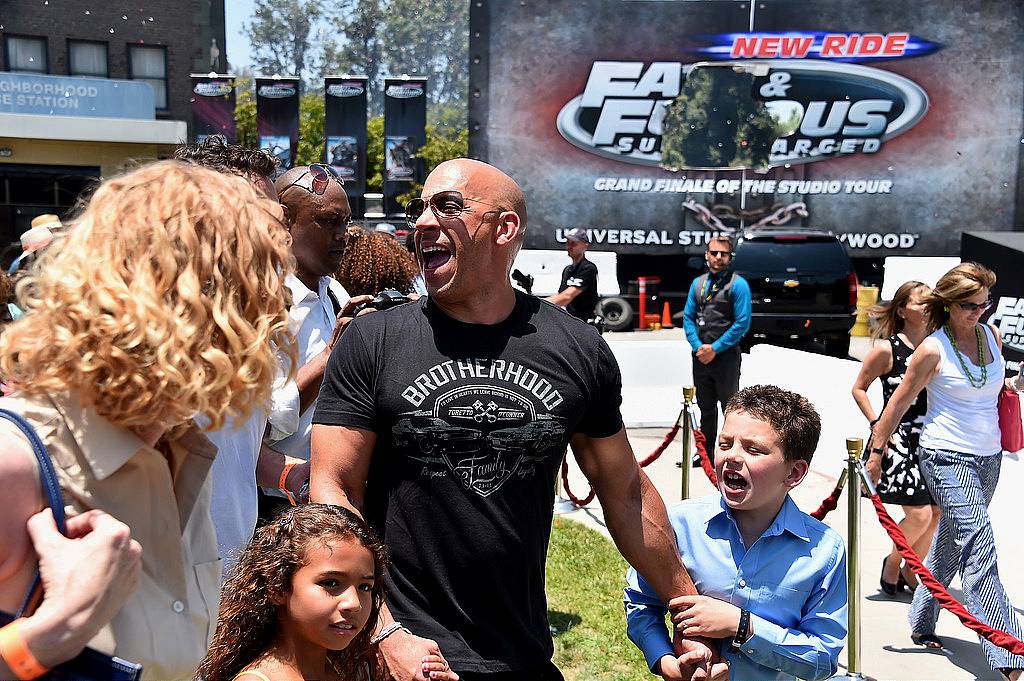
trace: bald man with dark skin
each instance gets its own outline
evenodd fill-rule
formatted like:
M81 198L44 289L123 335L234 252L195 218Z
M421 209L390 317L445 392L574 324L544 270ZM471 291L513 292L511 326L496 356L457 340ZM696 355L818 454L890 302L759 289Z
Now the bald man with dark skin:
M420 665L424 656L439 649L462 681L559 681L563 678L553 663L543 584L556 475L567 442L597 494L610 532L622 554L665 600L696 592L679 556L662 499L636 462L619 415L621 383L615 359L597 331L551 304L515 291L508 276L527 227L526 201L517 183L495 167L466 158L441 163L428 177L419 200L411 201L406 215L416 232L416 252L430 296L353 322L332 353L317 404L312 437L311 500L343 506L363 515L385 540L391 557L384 612L377 633L393 679L425 681L431 670ZM702 679L710 669L711 649L700 641L677 641L677 648L690 673Z
M281 203L285 210L285 221L292 238L292 251L296 261L296 277L311 291L317 291L319 279L329 277L336 272L344 255L352 213L343 185L332 178L322 194L315 193L309 166L298 166L288 170L277 178L275 185ZM360 296L348 300L337 318L331 338L324 349L302 364L296 376L300 397L300 411L304 412L315 400L331 350L347 324L351 321L354 307L372 297Z

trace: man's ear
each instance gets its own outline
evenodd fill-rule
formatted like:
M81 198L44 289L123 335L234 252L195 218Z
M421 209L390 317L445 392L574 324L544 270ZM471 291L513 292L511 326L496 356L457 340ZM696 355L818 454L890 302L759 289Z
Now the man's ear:
M284 214L284 218L283 221L285 226L288 230L290 232L293 222L292 215L288 205L282 202L280 204Z
M809 470L809 463L802 459L798 459L790 464L790 470L784 481L784 485L790 489L794 489L802 482Z
M520 218L518 214L512 211L505 211L500 214L498 220L495 232L496 242L501 245L506 245L515 242L519 236L522 230L522 226Z

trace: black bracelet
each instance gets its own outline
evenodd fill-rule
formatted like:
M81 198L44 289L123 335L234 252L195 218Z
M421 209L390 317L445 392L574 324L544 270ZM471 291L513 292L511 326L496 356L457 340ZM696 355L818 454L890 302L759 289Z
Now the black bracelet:
M730 652L738 652L743 644L746 642L749 637L750 611L743 609L741 612L736 634L730 645Z
M880 448L872 447L870 450L871 453L879 454L880 455L884 455L885 451L885 449L884 448Z

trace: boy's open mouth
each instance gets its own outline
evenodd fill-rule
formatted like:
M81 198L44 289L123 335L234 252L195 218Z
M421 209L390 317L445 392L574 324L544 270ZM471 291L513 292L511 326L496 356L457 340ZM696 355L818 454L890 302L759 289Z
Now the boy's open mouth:
M723 471L722 480L726 487L733 491L738 491L746 489L748 486L748 482L744 476L732 471L725 470Z

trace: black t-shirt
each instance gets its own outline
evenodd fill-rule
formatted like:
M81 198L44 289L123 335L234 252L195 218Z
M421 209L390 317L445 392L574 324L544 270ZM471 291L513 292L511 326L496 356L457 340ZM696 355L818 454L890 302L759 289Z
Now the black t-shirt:
M571 263L563 269L559 293L571 286L580 288L581 292L565 307L569 313L580 319L586 320L593 317L598 300L597 285L598 271L596 265L584 257L580 262L575 264Z
M391 560L386 594L393 616L416 634L434 639L456 669L475 672L515 671L547 663L553 651L547 618L544 569L551 524L555 477L571 433L607 438L621 430L621 383L617 362L598 332L549 303L517 292L516 307L507 319L495 325L466 324L450 318L427 299L358 318L346 330L330 358L312 422L372 430L377 434L364 501L365 517L386 542Z

